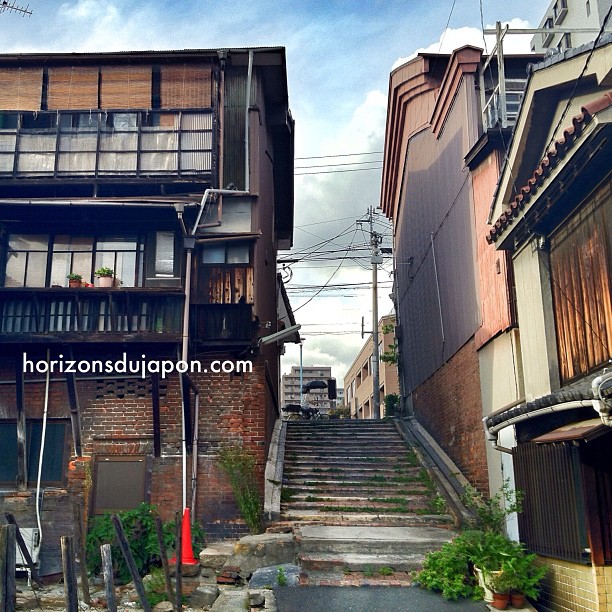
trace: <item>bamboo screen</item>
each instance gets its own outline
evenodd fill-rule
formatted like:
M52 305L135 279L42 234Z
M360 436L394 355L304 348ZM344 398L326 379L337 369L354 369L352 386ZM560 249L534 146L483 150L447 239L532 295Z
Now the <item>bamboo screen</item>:
M598 192L589 205L582 209L551 241L551 266L557 342L561 377L564 382L585 374L607 361L612 355L612 286L609 272L612 236L609 231L612 224L612 211L611 186L609 182Z
M25 110L37 111L41 109L42 84L42 68L0 68L0 110Z
M98 108L98 81L99 67L50 67L48 71L48 82L47 105L49 110L63 109L70 110L89 110Z
M203 65L185 65L161 66L161 108L211 108L212 102L211 69Z
M122 109L133 108L146 109L151 108L152 92L152 71L151 66L101 66L100 107L104 109Z

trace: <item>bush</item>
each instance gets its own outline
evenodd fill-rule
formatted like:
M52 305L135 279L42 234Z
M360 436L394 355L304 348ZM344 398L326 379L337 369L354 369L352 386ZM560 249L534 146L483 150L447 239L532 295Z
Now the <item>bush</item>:
M240 446L234 445L221 448L219 452L219 458L222 470L227 474L239 509L244 520L252 534L263 533L263 508L257 484L255 468L256 460L252 453Z
M143 576L149 572L150 568L161 563L161 557L158 544L155 525L156 508L150 504L142 503L135 509L117 513L122 523L139 574ZM109 513L104 515L94 517L90 522L86 540L87 569L91 574L99 574L102 569L100 546L104 544L111 544L114 574L118 582L127 583L132 579L119 547L116 532ZM174 521L170 521L163 524L163 531L164 543L168 550L175 547L176 526ZM196 523L191 527L192 543L193 548L204 547L204 532L201 526Z
M524 495L522 491L516 491L511 488L509 479L506 479L501 488L492 498L486 498L474 488L470 486L466 487L463 497L463 501L469 509L475 512L478 524L478 528L484 531L489 531L500 534L504 533L506 522L506 518L513 513L520 513L522 510L522 503Z
M427 555L423 564L423 569L415 574L415 581L419 583L421 587L431 590L440 592L445 599L456 600L460 597L477 599L482 597L482 592L474 577L470 575L469 559L466 553L464 535L460 535L452 541L445 543L439 551L432 552Z

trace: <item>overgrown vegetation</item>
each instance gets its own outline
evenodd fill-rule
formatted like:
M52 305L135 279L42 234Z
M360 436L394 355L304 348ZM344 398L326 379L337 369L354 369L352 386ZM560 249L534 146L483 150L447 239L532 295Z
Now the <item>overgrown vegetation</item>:
M396 416L399 412L400 404L399 395L395 393L391 393L384 396L384 417L391 417ZM384 355L385 354L381 355L381 361Z
M157 566L162 562L155 527L156 507L150 504L142 503L135 509L117 513L122 523L137 568L141 576L147 574L153 566ZM111 544L111 550L113 562L113 569L116 580L120 583L127 583L132 579L118 544L116 532L109 514L91 518L86 540L87 567L89 572L98 575L102 569L100 546L104 544ZM174 521L169 521L163 524L163 531L164 543L168 550L174 549L176 529ZM201 526L196 523L191 527L192 545L195 550L204 546L204 532Z
M509 481L505 481L500 491L488 499L471 487L465 492L464 501L476 513L478 529L464 532L452 541L443 545L441 549L428 554L425 559L422 570L416 573L415 579L423 588L441 592L445 598L455 600L461 597L483 598L483 590L476 578L473 570L476 566L483 573L485 585L501 589L519 591L533 598L539 594L539 584L547 570L536 564L536 556L528 554L520 543L510 540L504 533L507 516L512 513L521 511L522 493L511 489Z
M393 365L397 365L398 361L398 346L397 341L395 338L394 341L391 345L388 345L388 350L384 351L380 356L380 360L386 363ZM388 334L395 331L395 327L394 323L389 323L382 326L383 334Z
M256 535L263 532L263 506L257 484L255 467L256 461L252 453L238 445L222 447L219 452L219 459L221 467L228 476L240 512L251 533Z

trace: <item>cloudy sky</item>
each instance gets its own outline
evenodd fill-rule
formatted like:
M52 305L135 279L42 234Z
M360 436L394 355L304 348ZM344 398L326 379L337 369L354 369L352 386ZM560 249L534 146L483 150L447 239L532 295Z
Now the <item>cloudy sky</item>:
M365 317L367 330L371 330L371 289L364 285L371 280L367 256L367 226L355 222L365 218L369 206L378 207L388 81L391 70L421 50L446 52L468 43L483 46L481 23L488 27L499 21L512 21L516 27L536 27L549 4L548 0L481 0L177 0L79 0L63 2L58 0L16 1L17 6L29 6L33 16L25 18L6 12L0 13L0 51L8 53L188 49L225 47L286 46L290 104L296 124L296 213L295 248L280 258L300 261L284 266L288 290L304 338L304 365L332 365L334 376L341 380L361 347L361 317ZM390 312L391 262L386 260L380 273L380 315ZM387 221L379 214L375 230L384 235L383 245L391 245L391 230ZM283 371L300 362L297 347L290 346L283 362ZM515 36L512 43L516 50L529 51L528 38Z

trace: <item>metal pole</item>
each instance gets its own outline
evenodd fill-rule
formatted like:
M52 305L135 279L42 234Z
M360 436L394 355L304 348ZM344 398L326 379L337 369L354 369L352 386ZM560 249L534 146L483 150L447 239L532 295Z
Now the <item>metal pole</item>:
M303 340L301 340L299 344L300 354L300 406L303 406Z
M379 353L378 346L379 342L378 325L378 296L377 267L380 262L381 258L378 248L378 235L374 232L373 225L373 208L370 206L370 232L372 251L372 337L372 366L373 388L373 419L381 419L380 408L380 385L379 362Z

